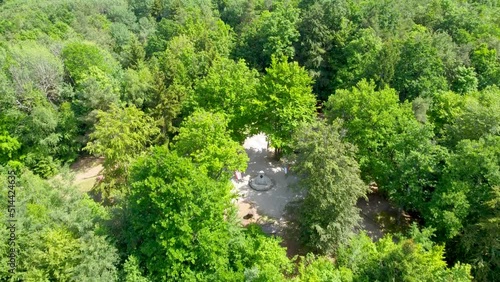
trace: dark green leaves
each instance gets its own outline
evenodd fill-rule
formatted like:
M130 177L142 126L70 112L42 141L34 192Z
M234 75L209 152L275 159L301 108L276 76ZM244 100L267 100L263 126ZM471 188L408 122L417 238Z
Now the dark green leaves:
M365 196L369 189L360 178L360 172L358 164L354 158L355 148L354 146L341 140L339 124L329 125L319 122L309 124L303 124L298 130L295 136L293 149L299 152L296 159L294 169L301 178L299 182L300 187L307 190L307 194L300 212L300 223L305 243L314 249L327 254L334 253L339 246L346 243L359 221L359 210L356 205L358 199Z

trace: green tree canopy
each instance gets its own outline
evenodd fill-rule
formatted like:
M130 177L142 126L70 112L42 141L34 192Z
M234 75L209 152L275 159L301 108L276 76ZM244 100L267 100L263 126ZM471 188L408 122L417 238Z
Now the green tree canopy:
M350 90L339 90L333 95L329 99L325 106L325 115L330 120L341 119L344 121L343 125L346 130L346 137L348 141L354 143L359 149L358 158L362 171L378 180L376 175L381 176L387 174L384 167L393 154L388 155L389 147L395 146L397 138L412 137L407 135L420 126L415 118L410 103L399 104L397 94L394 89L386 88L376 92L374 82L361 81L354 87Z
M267 73L263 77L258 91L261 102L259 103L258 126L269 138L272 146L276 148L285 150L289 149L292 135L301 122L313 121L315 114L316 100L312 92L312 80L305 69L299 66L297 62L288 63L286 58L276 59L274 56L270 67L266 69Z
M109 187L124 184L129 174L129 168L132 161L142 154L153 142L155 137L159 134L159 130L155 125L153 119L144 114L143 112L133 106L123 108L113 104L108 112L99 111L97 115L98 121L95 126L95 130L90 135L90 141L84 149L93 154L104 157L104 171L105 181L108 186L105 191L109 195Z
M492 48L483 43L474 50L471 51L470 57L472 66L474 67L478 75L478 86L480 90L490 85L500 85L500 61L496 49Z
M439 184L433 195L432 200L429 204L428 210L424 215L429 224L436 227L441 240L445 240L445 238L453 238L460 235L464 226L471 224L475 224L483 217L484 205L487 201L490 201L494 187L500 185L500 137L496 136L487 136L478 140L463 140L458 143L456 149L446 160L446 166Z
M463 105L458 115L453 119L451 123L445 126L446 133L449 144L452 146L456 144L461 140L468 139L473 140L477 140L488 135L500 135L500 88L496 86L492 86L477 92L473 92L468 95L461 97Z
M448 87L446 79L443 75L444 67L442 60L438 55L438 50L432 44L432 39L428 31L424 27L416 26L414 31L410 35L402 44L400 58L395 68L396 69L393 80L391 84L399 93L399 97L401 101L412 100L419 96L426 97L432 97L438 90L446 90Z
M280 58L284 56L292 58L295 54L295 49L293 45L298 39L299 33L297 29L297 25L299 21L299 10L294 6L293 2L281 1L277 1L273 11L264 11L250 24L244 26L239 39L240 45L236 50L236 56L243 58L253 67L260 71L262 71L271 64L273 55Z
M366 196L368 188L361 179L359 166L355 159L355 147L341 140L339 124L327 125L321 122L317 122L299 127L294 138L293 149L299 152L293 169L301 178L298 185L308 191L300 210L300 223L304 240L307 245L324 253L333 254L339 246L348 242L349 238L360 219L359 210L356 206L358 199Z
M500 261L499 257L500 249L500 242L499 238L500 230L500 186L495 186L490 193L488 201L484 202L480 208L482 212L481 218L478 222L467 226L460 241L460 248L457 252L459 257L467 258L465 262L470 263L473 267L476 281L488 281L495 280L500 274Z
M197 164L206 171L207 175L214 179L229 179L235 170L245 171L247 166L248 157L242 146L237 142L230 138L231 132L227 129L228 121L224 114L207 112L203 110L200 110L195 112L182 124L178 134L173 140L172 149L176 151L180 156L191 158L193 162Z
M353 281L468 281L473 281L470 273L470 265L465 265L457 264L451 268L447 268L446 263L443 259L444 251L444 247L439 245L434 245L428 236L425 231L415 230L415 225L412 238L401 238L395 243L391 235L386 236L379 241L375 243L365 234L361 234L353 238L349 245L343 247L339 250L338 263L341 266L347 267L352 270L354 278Z
M316 257L311 253L308 253L306 256L301 258L300 263L297 268L298 274L292 281L301 282L349 282L353 281L353 277L352 272L348 268L342 267L338 268L328 257L324 257L320 256Z
M159 121L163 134L174 132L177 128L178 124L176 120L183 110L186 102L192 96L194 84L202 75L205 65L200 56L196 51L194 44L188 37L181 35L174 38L168 42L168 47L164 52L157 55L157 59L151 61L153 78L152 83L152 90L153 94L149 104L147 105L155 119Z
M105 208L95 202L72 185L68 175L64 175L50 181L44 180L26 170L17 171L15 187L15 218L16 232L15 246L17 257L16 271L12 281L51 281L84 281L88 280L101 281L117 281L118 252L106 237L105 233L104 222L109 216ZM0 268L0 277L5 280L9 277L7 261L12 245L7 241L10 237L8 228L1 228L0 233L2 238L0 242L0 253L3 264ZM2 219L7 220L8 189L7 185L1 185L2 201L0 205L2 212ZM8 169L0 166L0 181L7 184Z
M356 145L360 149L357 155L364 178L368 181L374 181L401 207L411 210L419 210L429 198L428 192L436 186L434 181L444 154L443 149L432 142L433 134L432 127L427 124L422 124L416 119L409 103L399 104L396 92L392 89L388 88L375 92L375 85L371 82L362 81L350 90L340 90L330 97L326 105L326 115L329 120L340 119L344 121L343 125L346 130L345 134L346 140Z
M21 46L13 45L9 53L12 61L9 67L9 71L17 93L20 99L24 100L22 92L29 91L34 88L42 92L51 103L56 104L60 102L61 85L63 81L63 66L62 61L53 54L45 47L33 42L27 42Z
M112 75L117 69L118 65L111 56L111 55L94 44L86 42L72 42L65 46L62 51L62 56L67 73L73 83L79 83L92 68L95 68L101 71L105 74Z
M258 73L254 70L248 68L243 60L237 62L225 58L221 58L214 61L206 76L197 83L193 100L194 107L200 107L208 111L225 113L229 119L228 128L232 133L232 137L239 142L243 142L247 135L251 130L255 131L254 124L256 123L255 116L259 101L258 102L257 89L259 84Z
M173 153L168 152L167 147L156 148L146 157L140 158L133 167L131 175L131 192L128 200L130 211L128 234L129 251L141 261L148 276L155 281L161 281L182 280L187 281L213 279L227 271L229 234L228 224L224 219L224 212L229 206L229 195L230 187L227 182L217 182L209 178L186 158L180 157Z

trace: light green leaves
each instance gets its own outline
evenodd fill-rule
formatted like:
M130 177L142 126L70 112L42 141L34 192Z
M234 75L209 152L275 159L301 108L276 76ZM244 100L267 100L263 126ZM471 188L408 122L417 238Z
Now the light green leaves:
M227 128L228 121L224 115L220 113L212 113L201 110L194 113L184 122L179 130L179 134L174 139L174 143L172 147L180 156L189 157L197 164L206 171L209 176L214 179L229 179L235 170L245 171L247 166L248 157L242 146L238 142L234 141L230 138L230 132Z
M213 112L224 113L228 119L228 128L231 132L233 138L242 143L249 131L255 130L254 125L257 121L256 114L260 97L256 94L259 83L258 74L255 70L251 70L246 66L245 61L241 60L237 62L226 58L219 58L214 61L206 76L196 84L193 100L194 106Z
M91 153L105 158L104 165L104 173L106 181L113 186L115 182L118 184L123 184L128 176L130 163L145 151L153 143L154 139L159 134L159 130L155 125L152 119L134 106L123 108L113 105L109 112L99 111L97 115L98 121L95 127L95 131L90 134L90 141L84 149Z
M216 182L208 177L188 159L170 152L165 148L154 148L153 153L146 157L140 158L134 167L131 178L131 191L129 201L131 215L129 224L130 251L144 262L150 276L154 281L185 280L193 279L194 275L214 274L223 269L227 262L228 243L229 239L227 224L224 219L224 212L229 206L229 187L226 182Z
M400 237L396 243L391 236L386 236L374 244L364 233L354 237L348 246L344 246L339 250L338 262L340 266L347 267L353 271L354 281L450 281L471 281L470 266L466 265L457 264L452 268L447 268L444 258L444 247L432 244L423 244L420 242L428 242L428 231L413 233L418 237L410 238Z
M262 105L259 110L258 121L259 128L269 137L272 146L279 149L289 150L292 135L295 131L301 122L306 122L314 120L316 105L316 99L312 92L312 80L304 68L300 67L296 62L290 63L284 57L277 59L274 56L270 67L266 69L267 73L262 79L260 87L258 92L262 101Z

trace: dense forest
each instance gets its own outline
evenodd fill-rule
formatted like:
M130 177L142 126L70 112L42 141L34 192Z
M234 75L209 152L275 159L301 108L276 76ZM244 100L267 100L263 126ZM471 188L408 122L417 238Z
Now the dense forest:
M11 216L9 206L15 206L16 229L14 253L9 228L0 228L0 276L2 281L450 281L495 281L500 275L500 1L496 0L111 0L0 0L0 215L5 223ZM289 258L280 238L266 235L256 223L243 227L234 207L231 179L235 170L245 171L249 159L242 146L246 137L265 132L278 157L294 159L294 173L300 176L300 188L308 192L297 208L298 238L308 253ZM356 202L370 192L369 185L376 185L383 196L412 217L413 224L406 231L374 241L358 228L360 217ZM90 193L82 193L74 184L69 165L86 155L103 157L104 176ZM15 198L10 196L8 182L15 186ZM15 272L9 264L15 254Z

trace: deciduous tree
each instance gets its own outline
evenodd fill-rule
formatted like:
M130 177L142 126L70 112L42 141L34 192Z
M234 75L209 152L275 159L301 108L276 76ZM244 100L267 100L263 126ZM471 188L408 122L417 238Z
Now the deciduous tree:
M185 280L183 281L214 279L225 271L228 263L228 247L229 237L228 224L224 219L225 210L229 208L229 195L230 187L227 182L218 182L206 176L204 172L191 163L188 158L180 157L168 151L167 147L156 148L146 157L140 158L132 170L131 179L131 192L128 200L130 211L128 227L129 241L129 251L139 259L145 267L147 276L156 281Z
M441 148L434 146L432 142L433 134L432 127L417 121L409 103L400 104L395 90L388 88L375 92L375 86L373 82L362 81L350 90L340 90L330 97L325 106L325 114L329 120L342 119L347 141L351 142L359 148L357 156L364 178L368 181L375 181L382 190L386 191L391 199L396 201L403 208L414 209L422 205L425 200L426 189L432 189L434 183L426 182L434 177L442 154Z
M276 2L274 11L263 11L252 24L247 25L244 27L240 36L240 45L236 50L236 55L240 58L244 58L253 67L260 71L262 71L272 63L271 56L276 56L280 58L284 56L291 58L295 55L295 50L293 44L298 40L299 34L297 27L299 20L299 11L292 2L280 2Z
M430 233L425 231L419 232L416 226L413 226L413 234L408 238L402 237L395 243L391 235L387 235L376 243L372 242L370 238L365 234L361 234L353 238L348 246L344 246L339 250L338 261L339 265L351 269L354 275L354 281L472 281L469 265L457 264L450 268L446 267L446 263L443 259L444 251L444 247L440 245L435 245L429 238Z
M257 90L259 84L258 73L254 70L248 68L243 60L236 62L225 58L221 58L214 61L206 76L197 83L193 100L193 107L200 107L208 111L224 113L228 119L228 128L231 132L234 139L242 143L250 131L255 131L256 118L256 114L260 101Z
M415 29L402 44L401 49L400 58L395 68L395 74L391 86L397 90L401 101L410 100L410 101L419 96L426 97L432 97L438 90L446 90L448 87L447 82L444 76L444 68L442 60L438 55L438 51L432 44L432 39L427 29L416 25Z
M313 121L315 114L316 100L312 92L312 80L305 69L301 67L295 62L289 63L286 58L276 58L274 56L270 67L266 69L267 73L262 79L258 92L261 100L258 110L258 126L263 132L267 134L272 146L280 150L287 151L290 147L292 135L301 122Z
M70 281L117 281L118 251L104 234L103 222L109 217L106 209L72 186L70 176L63 174L49 181L42 179L26 169L17 170L15 188L15 209L16 229L15 233L16 265L15 275L8 273L7 261L2 259L5 266L0 267L0 276L4 281L12 276L12 280L33 281L63 280ZM0 256L5 259L9 257L10 250L8 228L1 228ZM0 181L7 183L7 168L0 166ZM8 202L6 197L2 197L1 209L7 211ZM6 185L1 185L0 191L3 195L7 195L8 189Z
M248 157L242 146L237 142L230 138L231 131L227 129L228 121L224 114L220 113L211 113L203 110L199 110L191 115L181 126L179 130L179 134L173 139L174 142L172 148L181 156L190 158L212 178L217 180L222 179L229 179L235 170L245 171L247 166Z

